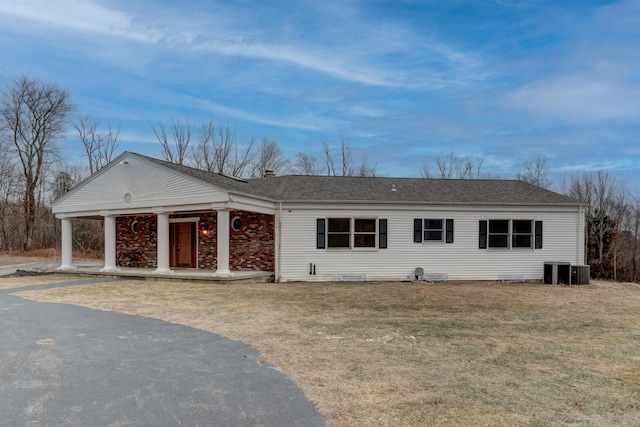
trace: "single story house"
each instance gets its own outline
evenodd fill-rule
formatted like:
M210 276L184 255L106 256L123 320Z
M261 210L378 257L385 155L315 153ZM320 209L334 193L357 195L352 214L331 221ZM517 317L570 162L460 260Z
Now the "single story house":
M256 179L242 179L199 170L130 152L125 152L53 203L53 212L62 222L62 270L73 269L72 250L72 218L92 218L104 221L105 242L103 271L115 271L124 266L147 268L158 274L170 274L177 269L212 270L214 275L227 276L239 271L256 270L272 272L277 281L324 281L350 277L364 277L368 280L407 280L419 266L429 273L446 275L451 280L495 280L500 276L518 275L527 280L542 280L545 261L583 264L585 255L585 205L573 199L517 180L477 180L369 177L303 176L267 176Z

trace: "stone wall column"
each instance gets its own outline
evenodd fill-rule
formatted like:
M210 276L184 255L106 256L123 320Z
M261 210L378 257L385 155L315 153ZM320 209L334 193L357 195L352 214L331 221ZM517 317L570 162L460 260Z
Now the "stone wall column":
M61 265L56 269L61 270L72 270L77 268L73 266L72 255L72 248L73 244L72 233L72 223L70 218L63 217L61 220Z

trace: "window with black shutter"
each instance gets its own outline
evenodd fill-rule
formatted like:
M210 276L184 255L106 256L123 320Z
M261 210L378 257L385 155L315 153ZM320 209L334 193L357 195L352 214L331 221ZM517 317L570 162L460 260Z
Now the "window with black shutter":
M480 220L479 223L479 248L482 249L486 249L487 247L487 221L485 220Z
M424 221L420 218L416 219L414 219L414 243L421 243L422 241L422 221Z
M543 246L542 242L543 242L542 236L543 238L543 225L542 221L535 221L535 249L542 249Z
M339 248L376 248L376 241L379 248L387 248L387 219L363 218L319 218L317 221L317 242L316 249Z
M326 219L322 218L321 219L317 219L317 249L324 249L326 248L325 239L325 220Z
M522 248L537 249L542 249L542 237L543 229L541 221L514 219L497 219L493 220L481 220L479 223L479 249L495 248L516 249Z
M379 228L379 240L378 247L382 249L386 249L388 244L387 241L387 219L380 219L378 220Z
M454 220L452 219L446 219L446 238L445 242L448 243L453 243L454 239Z

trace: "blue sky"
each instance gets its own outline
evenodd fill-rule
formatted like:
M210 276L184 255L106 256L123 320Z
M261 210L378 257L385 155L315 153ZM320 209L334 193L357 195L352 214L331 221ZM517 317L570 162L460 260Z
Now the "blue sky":
M320 155L322 137L337 148L342 137L348 137L357 159L365 152L380 174L391 176L419 176L419 169L437 154L453 152L482 159L482 172L511 179L522 169L522 163L540 154L547 157L552 178L604 168L636 192L640 190L640 0L607 1L487 0L411 1L344 0L240 1L0 0L0 87L23 74L58 84L70 92L79 113L88 114L105 124L122 124L118 148L158 156L161 150L148 123L179 118L198 123L210 120L236 128L239 143L267 136L278 141L288 158L300 152ZM71 132L61 143L66 158L83 162L80 146Z

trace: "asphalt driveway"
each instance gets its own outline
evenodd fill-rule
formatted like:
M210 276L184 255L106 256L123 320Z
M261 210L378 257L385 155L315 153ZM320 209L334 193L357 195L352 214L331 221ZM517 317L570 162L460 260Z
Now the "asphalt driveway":
M241 426L326 426L324 420L289 377L272 366L258 362L259 353L256 349L211 333L154 319L102 311L62 304L34 302L10 295L17 290L0 290L0 425L9 426ZM81 282L24 288L19 290L64 286Z

